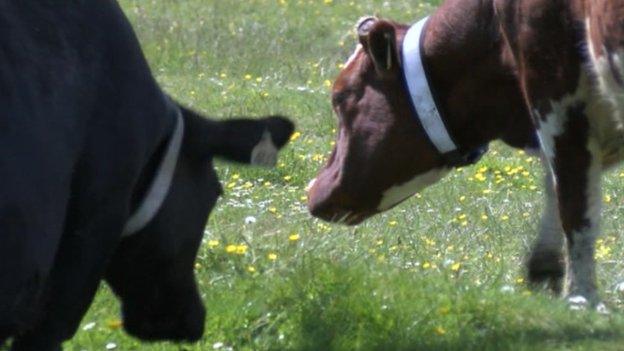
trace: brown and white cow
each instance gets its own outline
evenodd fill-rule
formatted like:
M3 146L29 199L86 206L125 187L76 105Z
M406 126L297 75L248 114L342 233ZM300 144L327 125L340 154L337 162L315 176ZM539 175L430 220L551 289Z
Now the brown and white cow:
M534 283L547 283L556 291L561 291L564 276L567 271L566 292L571 301L597 303L594 252L594 243L599 231L601 196L600 178L602 170L622 159L624 136L621 117L624 110L624 0L447 0L433 15L413 26L368 17L358 23L359 46L334 83L331 102L339 119L338 140L328 163L309 188L309 208L313 215L328 220L356 224L373 215L391 208L440 178L452 168L477 161L484 146L497 138L518 149L541 146L546 172L546 204L539 237L528 262L529 279ZM541 143L534 140L535 129Z

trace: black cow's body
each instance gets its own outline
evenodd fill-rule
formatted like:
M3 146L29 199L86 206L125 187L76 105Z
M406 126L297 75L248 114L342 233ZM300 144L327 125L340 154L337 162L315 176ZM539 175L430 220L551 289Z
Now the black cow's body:
M172 102L161 90L152 76L131 27L115 1L69 1L60 5L56 1L0 0L0 222L0 344L12 337L14 350L54 350L73 335L92 299L100 280L105 276L123 302L125 325L132 334L147 339L195 339L202 335L204 312L195 287L192 267L207 216L220 193L220 186L211 164L212 154L248 163L253 148L267 130L278 147L285 144L292 130L291 122L278 118L254 121L214 122L202 118ZM131 238L121 240L121 234L126 222L140 202L152 178L181 111L185 125L184 138L169 193L157 216L142 230Z

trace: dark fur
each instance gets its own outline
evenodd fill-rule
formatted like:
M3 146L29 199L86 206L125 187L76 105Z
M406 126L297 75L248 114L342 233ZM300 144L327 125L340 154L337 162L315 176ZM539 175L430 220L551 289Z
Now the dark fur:
M164 95L152 76L132 29L114 0L91 1L77 0L59 4L55 1L0 1L0 125L0 344L13 336L13 350L60 350L62 341L72 338L101 280L105 277L122 300L126 327L130 333L145 339L196 339L202 335L204 314L193 276L193 263L207 217L221 191L211 163L213 155L248 163L251 150L268 128L277 146L283 147L294 127L291 122L278 117L259 120L209 121L186 109L182 109L186 127L182 149L169 195L155 219L136 236L120 241L122 228L146 190L173 129L179 107Z

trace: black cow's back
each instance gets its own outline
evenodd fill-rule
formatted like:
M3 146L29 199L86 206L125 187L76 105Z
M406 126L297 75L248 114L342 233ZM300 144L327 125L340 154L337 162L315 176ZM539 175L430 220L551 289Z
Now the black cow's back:
M46 307L48 311L63 310L70 315L79 315L92 298L87 294L86 301L71 301L57 297L69 289L91 291L97 284L108 253L114 248L129 210L131 197L142 170L171 130L175 116L169 102L155 82L130 26L116 3L108 0L92 1L81 0L63 1L0 0L0 340L32 327L45 301L54 300L54 304ZM70 278L98 276L72 288ZM38 322L44 326L52 322L45 317Z

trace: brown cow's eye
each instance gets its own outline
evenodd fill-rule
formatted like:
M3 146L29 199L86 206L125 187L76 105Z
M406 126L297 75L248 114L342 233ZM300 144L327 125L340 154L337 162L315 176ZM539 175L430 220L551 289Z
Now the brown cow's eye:
M337 92L332 94L332 105L334 106L338 106L342 104L346 99L348 95L347 92Z

